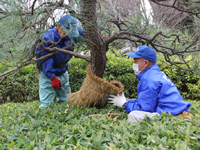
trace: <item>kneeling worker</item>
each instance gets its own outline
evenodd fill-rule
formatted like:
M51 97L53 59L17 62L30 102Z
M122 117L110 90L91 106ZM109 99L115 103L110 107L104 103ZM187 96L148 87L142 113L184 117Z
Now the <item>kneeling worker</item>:
M134 53L126 53L127 56L134 58L133 69L135 74L137 75L136 78L140 80L137 86L138 99L127 100L124 95L124 92L120 95L114 95L110 94L107 102L119 107L125 108L127 113L129 113L128 118L128 122L131 123L142 120L147 116L151 118L162 113L163 112L170 113L173 115L178 115L182 114L184 118L186 118L188 109L192 104L184 101L177 88L163 72L159 68L156 63L157 56L155 51L151 47L145 46L139 46Z

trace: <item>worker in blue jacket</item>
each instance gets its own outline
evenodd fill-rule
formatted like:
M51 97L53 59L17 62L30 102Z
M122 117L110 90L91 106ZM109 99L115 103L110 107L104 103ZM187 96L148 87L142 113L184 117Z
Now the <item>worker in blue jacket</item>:
M120 95L114 95L110 94L107 101L115 106L118 106L126 109L126 112L129 113L128 118L129 123L135 122L144 119L146 115L151 118L164 112L169 113L173 115L184 114L188 111L188 109L192 104L184 101L177 88L174 84L159 68L156 63L157 56L155 51L151 47L145 46L139 46L134 53L126 53L127 56L134 58L133 69L135 74L137 75L136 78L140 80L137 86L138 99L127 100L124 95L124 92Z
M69 83L69 76L67 71L68 69L68 62L72 57L71 55L58 52L51 57L44 60L41 60L36 63L38 63L38 67L40 71L39 76L39 95L41 103L42 104L38 107L41 109L52 103L55 97L56 94L58 102L58 103L62 102L67 101L67 99L66 94L67 94L71 93L71 89ZM56 25L54 28L48 30L43 36L43 37L46 42L42 43L44 47L51 47L63 48L67 50L74 51L74 45L77 41L76 40L80 35L84 36L83 28L79 26L77 26L77 19L73 17L69 14L65 14ZM36 58L40 58L52 52L49 51L45 51L36 56L38 57ZM38 46L35 51L35 53L41 52L43 50L41 46Z

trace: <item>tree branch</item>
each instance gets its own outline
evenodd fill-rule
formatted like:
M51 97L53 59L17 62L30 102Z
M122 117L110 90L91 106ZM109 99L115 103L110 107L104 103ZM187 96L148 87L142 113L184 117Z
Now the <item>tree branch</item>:
M37 0L34 0L34 1L32 5L32 16L34 13L34 7Z
M196 15L200 14L200 11L189 11L192 9L188 10L182 9L178 7L179 6L178 4L177 4L178 6L176 6L175 7L177 0L174 0L173 4L172 5L162 4L164 3L159 3L159 1L163 1L161 2L166 1L168 0L149 0L157 4L158 5L165 6L166 7L170 7L182 12L185 12L191 14Z

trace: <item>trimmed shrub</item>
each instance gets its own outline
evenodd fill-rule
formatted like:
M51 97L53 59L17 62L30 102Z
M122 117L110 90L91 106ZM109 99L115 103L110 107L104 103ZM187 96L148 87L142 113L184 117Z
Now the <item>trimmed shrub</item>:
M132 65L134 61L132 58L122 57L117 57L116 58L114 54L108 54L108 59L105 70L104 79L108 81L115 80L121 82L124 86L125 88L124 92L126 97L131 99L133 98L137 98L137 85L139 81L140 80L137 80L132 68ZM189 99L199 101L200 99L200 76L193 74L190 72L183 70L164 61L158 56L158 60L157 64L160 68L160 70L164 72L169 78L177 87L184 99ZM72 92L79 90L85 77L86 73L85 69L89 63L81 59L75 59L73 58L69 63L70 85L72 89ZM72 67L75 66L74 68Z
M7 77L6 78L2 83L0 86L0 104L11 101L14 102L20 102L37 100L39 99L39 95L38 91L39 89L38 82L37 73L35 65L30 65L23 68L21 68L19 72ZM4 65L0 65L0 72L6 68L2 66ZM7 84L9 84L8 86L4 86ZM13 81L15 82L12 82Z
M72 58L69 62L68 72L69 74L69 79L70 85L72 92L75 92L79 90L82 84L87 72L86 73L86 68L90 63L82 59L78 58Z
M160 70L164 72L169 78L177 87L184 99L189 99L198 100L196 101L200 100L200 76L199 76L188 71L183 70L175 66L171 66L169 63L160 61L160 62L157 63L160 68Z
M29 66L22 68L16 78L15 82L11 83L11 85L7 86L1 86L14 80L14 76L10 76L5 79L0 87L0 103L4 103L8 101L18 102L39 100L39 94L38 90L39 90L38 84L39 84L35 65L29 65ZM121 82L125 88L124 92L126 97L131 99L133 98L137 98L137 83L140 82L136 78L132 68L132 65L134 61L132 58L122 57L117 57L113 54L108 54L108 61L105 70L104 79L108 81L115 80ZM199 101L200 99L200 76L193 74L190 72L180 69L175 66L171 66L166 62L161 61L163 60L158 60L157 64L164 73L169 77L172 82L176 85L184 99L189 99ZM80 88L86 75L86 67L90 64L86 61L81 59L76 58L72 58L69 62L69 70L68 68L70 84L72 92L78 91ZM6 66L0 64L0 72L4 72L6 70L11 70L4 67Z

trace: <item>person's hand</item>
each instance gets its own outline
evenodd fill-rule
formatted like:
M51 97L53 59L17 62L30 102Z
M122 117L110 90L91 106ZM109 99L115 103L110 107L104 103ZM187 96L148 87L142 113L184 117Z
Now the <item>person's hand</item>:
M123 91L121 95L118 94L118 95L109 94L109 97L106 98L108 99L107 102L112 104L114 104L112 105L124 108L125 106L123 105L127 102L125 96L124 97L124 93Z
M61 81L55 77L54 76L51 80L51 84L53 88L59 90L60 89L59 84L62 85Z

